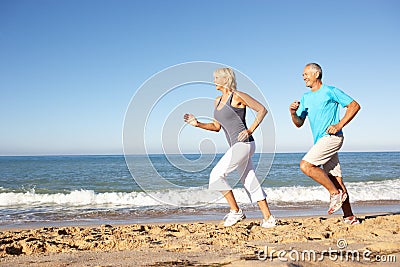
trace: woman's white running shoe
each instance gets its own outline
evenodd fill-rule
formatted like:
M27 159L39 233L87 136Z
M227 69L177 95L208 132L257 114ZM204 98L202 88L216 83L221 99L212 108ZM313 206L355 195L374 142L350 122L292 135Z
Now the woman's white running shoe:
M261 227L267 228L271 228L276 226L276 220L274 216L273 215L270 215L269 219L268 217L268 220L263 219L261 223Z
M240 211L236 211L232 210L224 217L224 226L232 226L238 222L246 218L246 216L245 215L241 209L238 210Z

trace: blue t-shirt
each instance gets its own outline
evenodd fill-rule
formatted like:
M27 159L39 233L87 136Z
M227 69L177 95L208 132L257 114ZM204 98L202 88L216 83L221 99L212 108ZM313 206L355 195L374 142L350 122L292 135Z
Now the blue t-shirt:
M340 120L339 104L344 108L354 100L338 88L322 84L319 90L306 92L302 97L299 108L296 112L298 116L304 119L308 116L315 144L321 137L329 135L326 131L329 126L337 124ZM343 134L340 130L336 135Z

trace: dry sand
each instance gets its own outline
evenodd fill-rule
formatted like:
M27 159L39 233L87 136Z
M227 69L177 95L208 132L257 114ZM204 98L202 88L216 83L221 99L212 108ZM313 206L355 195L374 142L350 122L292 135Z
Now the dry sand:
M204 266L342 266L377 265L399 266L400 258L400 215L384 214L380 215L361 216L362 224L350 226L343 223L339 216L329 217L296 218L280 219L277 227L270 229L261 228L258 221L248 219L232 227L225 227L219 222L172 223L168 224L139 224L119 226L105 225L94 227L50 227L26 230L9 230L0 232L0 266Z

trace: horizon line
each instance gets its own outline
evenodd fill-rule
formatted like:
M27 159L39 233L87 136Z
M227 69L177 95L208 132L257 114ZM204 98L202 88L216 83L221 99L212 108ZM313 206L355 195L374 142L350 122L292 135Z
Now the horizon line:
M99 154L95 153L79 154L20 154L0 155L0 157L54 157L61 156L59 157L66 156L134 156L157 155L208 155L219 154L223 154L226 152L210 153L195 153L189 152L191 153L152 153L142 154L144 153L132 154L126 155L122 153L111 153ZM396 153L400 152L400 150L385 150L363 151L349 151L339 151L339 153ZM255 152L255 154L294 154L307 153L307 151L281 151L277 152Z

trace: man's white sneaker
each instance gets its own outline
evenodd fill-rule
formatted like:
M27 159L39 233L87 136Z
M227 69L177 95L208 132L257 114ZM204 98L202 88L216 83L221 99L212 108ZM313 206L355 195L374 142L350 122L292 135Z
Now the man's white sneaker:
M240 211L236 211L232 210L224 217L224 226L232 226L238 222L246 218L246 216L245 215L241 209L238 210Z
M360 224L360 222L357 218L357 217L353 215L353 216L347 218L343 218L343 221L345 224L354 225Z
M328 214L332 214L341 208L341 207L343 203L347 198L347 193L342 191L340 188L338 194L331 195L330 200L330 207L328 211Z
M270 215L269 219L268 217L268 220L263 219L261 223L261 227L267 228L271 228L276 226L276 220L274 216L273 215Z

